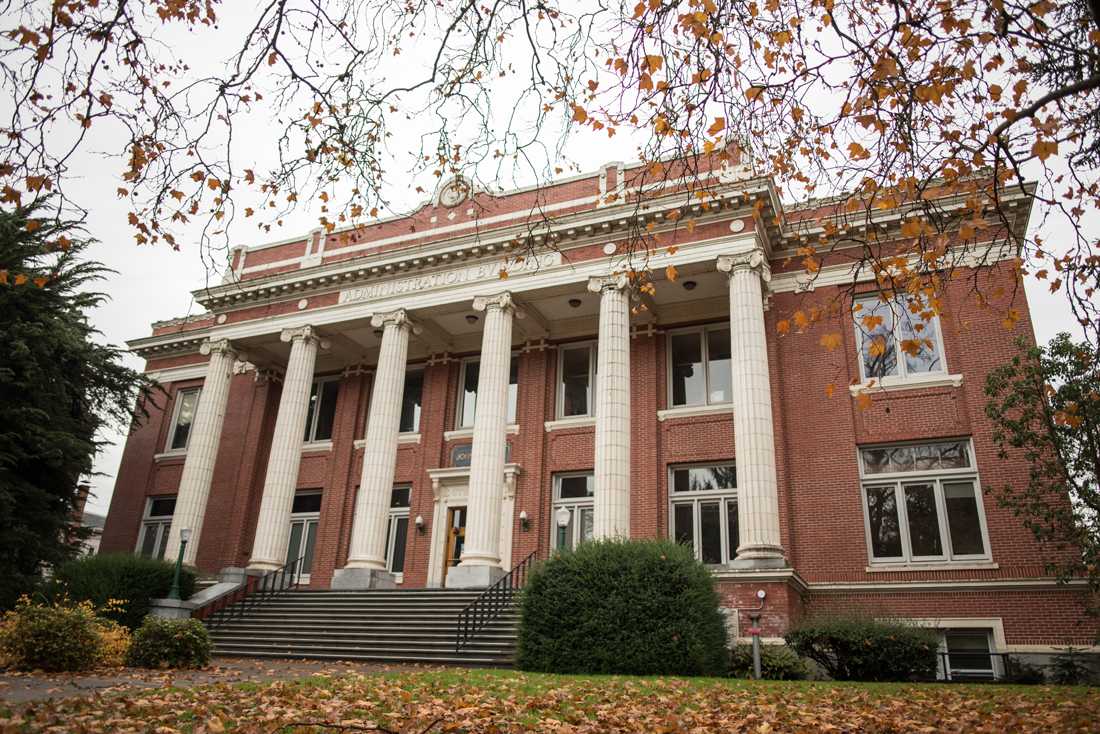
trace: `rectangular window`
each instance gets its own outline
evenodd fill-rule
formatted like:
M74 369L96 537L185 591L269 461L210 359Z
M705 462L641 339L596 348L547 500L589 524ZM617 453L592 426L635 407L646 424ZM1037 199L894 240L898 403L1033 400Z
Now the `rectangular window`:
M148 498L139 536L138 551L140 555L157 559L163 559L167 549L167 541L176 502L176 496Z
M200 388L191 388L177 391L176 395L172 421L167 451L181 451L187 448L201 390Z
M402 409L400 418L399 431L403 433L417 433L419 428L421 410L423 383L423 369L409 370L406 374L402 402Z
M403 574L408 533L411 492L411 487L407 485L401 485L393 488L391 495L390 508L386 539L386 555L387 569L393 574Z
M946 372L938 317L926 305L922 306L904 294L886 302L877 296L870 298L863 298L856 301L853 307L853 317L860 354L860 371L863 381L888 377L903 377L926 373Z
M558 418L590 416L595 414L594 393L596 381L596 355L595 344L562 346L559 350L559 401Z
M732 399L732 385L730 331L728 325L722 325L678 331L669 335L668 346L669 355L670 405L674 407L729 403Z
M715 565L728 563L736 558L739 539L735 466L730 464L675 467L670 469L671 534L676 542L690 546L697 557L705 563Z
M954 440L889 446L862 447L859 451L868 544L871 562L905 562L986 560L989 556L979 485L971 456L970 441Z
M476 411L477 390L480 371L480 359L468 359L463 364L461 386L459 393L459 404L457 410L457 428L473 428ZM517 414L518 394L518 358L513 354L510 364L506 419L509 424L515 423Z
M947 677L951 680L967 679L990 680L996 678L989 630L980 629L945 630L943 647L947 654L946 659Z
M591 539L593 532L593 513L594 479L592 472L581 473L559 474L554 476L554 503L552 515L553 536L552 541L553 547L559 550L572 550L580 543ZM565 525L561 524L562 519L566 520Z
M304 441L309 442L327 441L331 440L339 388L339 377L328 377L315 380L312 385L309 401Z
M290 535L286 560L287 565L300 561L301 565L296 571L302 574L303 581L308 581L314 557L322 495L316 491L302 491L296 493L292 505L292 511L290 523Z

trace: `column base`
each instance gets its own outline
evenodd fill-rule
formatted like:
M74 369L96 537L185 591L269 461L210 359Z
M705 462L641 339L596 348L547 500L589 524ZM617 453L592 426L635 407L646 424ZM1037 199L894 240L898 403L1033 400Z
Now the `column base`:
M470 589L487 588L504 576L506 572L498 566L482 565L459 565L447 570L445 588L452 589Z
M784 569L790 567L787 561L782 555L764 554L758 555L750 555L746 557L740 555L728 564L729 568L735 570L747 570L766 569L770 570L779 569Z
M368 568L347 567L335 570L329 588L335 590L358 590L381 589L396 589L396 584L393 574L387 571Z

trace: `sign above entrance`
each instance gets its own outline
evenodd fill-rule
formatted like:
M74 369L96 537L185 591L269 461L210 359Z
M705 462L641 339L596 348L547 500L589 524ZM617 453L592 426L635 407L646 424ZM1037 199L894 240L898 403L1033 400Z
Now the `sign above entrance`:
M358 303L405 294L415 293L470 283L500 280L502 270L510 277L518 275L534 273L542 269L560 265L562 261L561 253L555 252L529 257L487 261L475 264L380 282L342 290L339 296L339 304Z

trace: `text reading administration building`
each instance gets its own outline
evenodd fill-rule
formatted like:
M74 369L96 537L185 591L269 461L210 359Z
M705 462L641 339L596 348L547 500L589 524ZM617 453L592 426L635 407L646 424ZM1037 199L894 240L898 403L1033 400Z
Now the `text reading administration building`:
M814 336L778 336L775 322L796 308L834 302L852 275L848 267L825 268L811 285L797 262L792 223L814 216L813 204L784 211L771 183L735 166L702 172L717 195L705 206L687 204L675 187L636 197L629 167L615 165L543 188L492 196L454 178L415 214L359 229L236 249L225 284L195 293L208 315L153 325L153 334L130 343L169 394L127 443L101 547L171 557L183 527L192 530L186 560L209 572L236 566L269 571L301 557L315 588L485 587L523 558L601 536L670 537L689 545L713 570L726 605L740 611L741 634L764 589L762 628L773 637L806 610L855 610L934 623L955 646L1005 651L1091 643L1080 586L1058 584L1044 573L1044 556L1028 531L982 489L1027 478L1025 465L997 460L982 408L985 373L1014 353L1013 339L1032 328L1025 307L1014 330L1006 330L997 311L975 308L963 277L943 293L944 315L926 325L927 346L914 355L899 348L912 324L893 322L889 307L855 295L861 308L881 310L885 349L870 349L848 305L829 316L844 345L829 351ZM622 275L623 244L632 228L650 226L665 239L648 264L660 281L654 294L637 298ZM985 280L1012 290L1017 274L993 262ZM1026 229L1031 202L1025 195L1014 204L1014 227ZM880 236L897 235L898 211L879 216ZM857 394L874 380L869 407ZM529 256L515 257L517 240Z

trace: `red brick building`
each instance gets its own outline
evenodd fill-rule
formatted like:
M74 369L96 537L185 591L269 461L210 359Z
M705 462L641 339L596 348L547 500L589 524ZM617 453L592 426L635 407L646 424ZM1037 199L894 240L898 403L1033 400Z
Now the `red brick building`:
M313 588L484 586L527 556L601 536L675 537L711 566L740 635L758 608L765 637L778 637L793 618L811 611L856 609L882 616L918 619L945 630L957 645L1040 652L1058 645L1092 643L1081 586L1057 584L1044 570L1044 548L986 489L1027 478L1024 464L997 459L984 413L984 375L1014 352L1014 338L1033 333L1025 305L1013 329L1004 328L1000 311L976 307L965 276L946 288L943 314L924 326L921 354L905 354L898 341L914 331L903 305L857 300L885 318L872 335L856 327L846 289L856 279L870 295L875 284L846 264L827 265L811 283L795 255L803 236L815 236L812 206L784 209L771 183L735 166L702 173L715 196L701 204L674 185L639 196L628 167L614 164L552 186L493 195L454 178L416 213L366 227L235 249L225 283L194 293L208 314L155 324L152 335L129 343L167 392L128 440L103 538L102 549L174 555L182 527L193 530L186 559L208 573L232 566L268 570L300 558ZM625 244L639 227L662 237L646 263L656 282L653 295L631 293ZM815 304L827 309L823 331L781 335L776 322ZM982 275L991 290L1018 286L1013 268L993 262ZM1025 230L1032 202L1024 196L1012 204L1015 228ZM880 236L898 235L899 212L882 212ZM842 347L829 349L818 340L825 331L843 333Z

